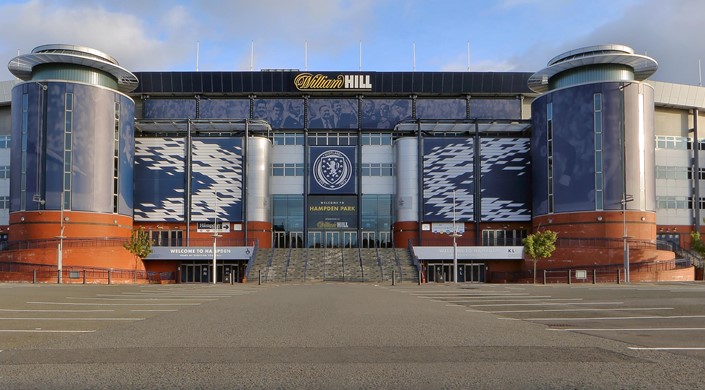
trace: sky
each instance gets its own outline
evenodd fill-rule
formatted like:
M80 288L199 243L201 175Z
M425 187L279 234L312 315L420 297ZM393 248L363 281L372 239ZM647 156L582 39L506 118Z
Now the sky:
M294 69L314 71L497 71L535 72L545 67L550 59L568 50L599 44L624 44L655 59L660 65L652 80L695 85L701 84L701 66L705 69L705 0L295 0L130 0L112 1L90 0L0 0L0 59L9 62L19 53L26 54L39 45L59 43L87 46L105 52L130 71L242 71L266 69ZM0 69L0 81L14 79L4 62Z

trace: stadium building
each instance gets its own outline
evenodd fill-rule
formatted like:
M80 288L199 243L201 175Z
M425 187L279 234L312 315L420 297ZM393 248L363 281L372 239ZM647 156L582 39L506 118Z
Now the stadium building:
M256 72L130 72L105 53L81 46L45 45L10 60L8 68L18 79L0 84L0 197L4 266L59 267L64 282L78 278L85 269L156 273L177 282L229 282L264 276L271 280L374 280L395 277L431 282L455 280L462 282L522 281L531 264L523 253L522 239L533 232L548 229L558 232L557 251L538 267L549 270L615 270L629 263L631 280L693 280L695 269L678 264L694 260L687 250L690 231L701 229L701 198L698 125L705 102L705 88L649 81L658 63L622 45L591 46L561 54L536 73L502 72L321 72L268 69ZM153 242L153 253L142 260L122 247L134 230L147 230ZM642 273L645 266L658 266L658 272Z

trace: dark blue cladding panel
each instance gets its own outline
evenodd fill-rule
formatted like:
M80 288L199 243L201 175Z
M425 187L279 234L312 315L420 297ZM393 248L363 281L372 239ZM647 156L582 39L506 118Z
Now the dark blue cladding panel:
M243 173L242 138L214 138L204 137L202 138L194 138L192 142L192 192L191 213L193 221L212 221L217 214L218 220L233 221L242 221L243 207Z
M185 139L181 138L136 138L135 143L134 187L134 216L136 221L184 221L184 201L185 175L184 171Z
M595 85L588 85L555 91L553 102L554 136L553 144L555 211L560 212L589 211L595 209L595 194L594 125L593 96L595 92Z
M424 138L423 143L423 175L424 221L453 221L453 191L456 190L456 203L455 217L457 221L472 221L474 217L474 206L473 197L474 189L473 170L474 148L472 139L452 138Z
M603 84L602 91L604 95L603 100L604 121L603 144L604 194L604 209L613 210L618 210L622 208L621 202L624 185L624 177L622 169L622 153L621 128L619 125L623 119L622 98L618 83ZM634 202L628 206L634 206L639 203Z
M531 199L529 140L514 138L481 139L481 201L481 213L483 221L529 221L531 217L530 203Z
M544 215L548 213L548 205L547 201L548 197L547 170L547 152L546 125L547 116L546 105L550 95L543 95L535 100L532 104L532 127L531 150L531 189L533 194L532 203L533 205L532 210L534 215Z
M66 112L66 104L65 106L66 93L73 93L73 89L74 85L66 83L48 83L48 90L50 98L47 110L46 165L46 201L45 208L51 210L59 210L61 207L61 192L63 187L64 157L64 136Z
M118 214L133 216L133 185L134 143L134 104L132 100L122 95L118 95L120 106L120 141L119 146L120 150L119 155L119 183Z

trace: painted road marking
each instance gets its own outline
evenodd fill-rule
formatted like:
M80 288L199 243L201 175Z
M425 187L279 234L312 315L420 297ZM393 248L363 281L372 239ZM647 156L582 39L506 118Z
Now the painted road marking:
M587 332L594 331L616 331L620 332L625 331L705 331L705 328L593 328L595 329L589 328L565 329L559 328L549 328L546 330L553 331L583 331Z
M705 315L687 315L683 316L643 316L621 317L588 317L572 318L568 317L560 318L527 318L521 319L527 321L578 321L601 320L622 320L645 319L678 319L701 318L705 318Z
M635 350L652 350L657 351L662 350L666 351L673 350L705 350L705 347L628 347L628 349Z
M103 312L114 312L114 309L100 309L78 310L72 310L50 309L0 309L0 312L40 312L63 313L80 313Z
M506 304L493 304L471 305L467 305L474 307L483 307L512 306L557 306L580 305L620 305L625 303L623 302L576 302L556 303L552 303L524 303L514 304L510 303Z
M462 302L476 302L480 303L491 302L522 302L533 301L533 299L489 299L487 300L483 299L479 300L473 299L469 299L465 300L446 300L441 302L455 303ZM537 301L581 301L584 299L578 298L544 298L540 299L534 299Z
M495 311L486 311L489 313L524 313L547 312L570 312L593 311L637 311L660 310L672 310L675 308L667 307L659 307L657 308L585 308L563 309L548 309L526 310Z
M133 310L129 310L132 312L178 312L178 310L176 309L137 309Z
M81 317L69 318L60 318L42 317L44 318L36 317L14 317L10 318L0 318L0 320L33 320L56 321L140 321L146 318L101 318L97 317L85 318Z
M61 302L26 302L30 304L62 305L90 306L150 306L197 306L202 304L200 303L83 303Z
M68 333L92 333L97 330L51 330L29 329L0 329L0 332L11 333Z
M167 300L172 301L176 299L164 298L141 298L143 297L135 298L110 298L88 297L66 297L66 299L83 300L94 300L117 301L148 301ZM187 300L212 301L212 299L188 298Z

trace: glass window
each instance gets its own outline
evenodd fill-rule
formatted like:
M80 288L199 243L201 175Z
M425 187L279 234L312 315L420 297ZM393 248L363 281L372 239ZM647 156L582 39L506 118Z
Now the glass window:
M362 135L362 139L361 141L363 145L392 145L392 133L366 133Z
M272 166L272 176L303 176L303 163L273 163Z
M11 146L11 136L7 135L3 136L0 136L0 149L10 148Z
M275 230L280 231L303 231L304 208L303 207L303 195L272 195L272 218Z

